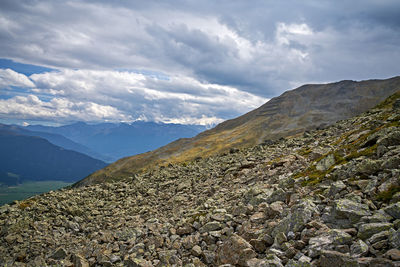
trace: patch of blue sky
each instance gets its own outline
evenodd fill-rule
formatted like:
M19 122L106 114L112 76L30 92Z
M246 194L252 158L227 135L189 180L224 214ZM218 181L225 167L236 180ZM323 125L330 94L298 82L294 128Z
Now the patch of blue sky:
M15 95L8 94L0 93L0 100L6 100L11 98L15 96Z
M25 96L33 94L38 97L41 101L46 102L50 102L54 97L55 96L50 94L40 93L40 94L32 92L30 89L20 87L12 86L10 87L12 88L5 90L1 90L0 93L0 99L5 99L3 100L9 99L16 96Z
M55 98L55 96L54 95L42 94L34 94L43 102L49 102Z
M17 95L24 95L29 94L29 90L28 90L25 88L13 86L10 86L9 88L5 90L1 90L1 93L0 98L3 99L7 99Z
M21 73L27 76L29 76L33 74L43 73L57 70L49 68L46 67L28 64L21 63L13 61L13 60L2 58L0 58L0 68L2 69L6 69L8 68L13 70L16 72Z
M119 68L115 70L117 71L126 72L130 72L144 75L145 76L158 79L159 80L163 80L167 81L170 80L170 77L164 73L156 71L146 70L129 69L125 68Z

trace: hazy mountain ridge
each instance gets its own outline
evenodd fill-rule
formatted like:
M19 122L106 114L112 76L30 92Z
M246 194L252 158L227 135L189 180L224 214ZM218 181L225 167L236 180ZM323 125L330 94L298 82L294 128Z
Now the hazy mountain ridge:
M73 182L81 179L98 169L105 167L106 163L96 158L112 161L112 155L129 155L153 149L181 136L192 136L199 132L204 127L193 125L163 124L143 122L138 122L131 124L124 124L106 123L90 125L83 122L79 122L74 124L57 127L53 127L38 125L33 125L26 127L11 125L0 124L0 143L2 150L0 156L3 160L0 167L1 177L0 184L13 185L29 180L35 181L40 180L59 180ZM95 148L106 152L109 156L100 154L89 148L69 138L86 143Z
M10 266L43 266L54 265L77 266L245 266L249 267L270 266L317 266L326 267L339 266L370 267L382 266L395 267L400 263L400 91L375 108L356 117L340 121L328 127L242 149L232 149L226 153L177 164L170 164L116 182L59 190L0 207L0 264Z
M10 125L0 124L0 131L4 131L13 132L17 134L28 136L36 136L45 139L51 143L62 148L75 151L103 161L111 159L97 153L93 151L85 146L71 140L60 134L45 132L29 130L25 127L14 125Z
M96 172L77 184L78 186L94 183L100 183L109 179L117 179L121 177L128 177L135 173L151 168L158 165L189 161L199 157L205 157L227 151L233 147L239 148L248 147L273 139L297 134L321 126L325 126L361 113L371 108L384 99L400 89L400 76L384 80L371 80L358 82L346 80L334 83L324 84L304 85L296 89L285 92L280 96L272 99L260 107L235 119L223 122L212 129L203 132L192 138L183 138L150 152L121 159L103 169Z
M93 158L81 153L59 147L40 137L20 134L18 131L13 131L12 128L2 126L0 133L0 184L13 185L28 181L60 180L67 182L73 182L83 178L94 171L106 166L107 164L102 161Z
M184 137L191 137L206 129L202 126L194 125L168 124L148 122L142 122L138 121L130 124L124 123L112 123L90 124L80 122L68 125L57 127L53 127L37 125L31 125L25 128L31 130L59 134L64 136L93 150L113 161L123 157L146 152L155 149L179 138Z

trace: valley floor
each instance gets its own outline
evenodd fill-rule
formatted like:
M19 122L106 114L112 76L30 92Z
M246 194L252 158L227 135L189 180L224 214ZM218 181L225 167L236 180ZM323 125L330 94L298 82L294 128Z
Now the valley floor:
M66 187L73 183L68 183L60 181L48 181L28 182L30 181L14 186L0 186L0 206L6 204L10 203L16 200L21 200L40 194L48 192L52 190L57 190L61 188Z

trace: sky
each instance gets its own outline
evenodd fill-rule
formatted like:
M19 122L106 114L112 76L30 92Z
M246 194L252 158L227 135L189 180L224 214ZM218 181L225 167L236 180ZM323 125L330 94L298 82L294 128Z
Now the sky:
M400 0L307 0L303 1L287 0L222 0L216 1L204 0L122 1L68 1L1 0L0 5L0 122L23 124L31 123L52 124L65 124L77 121L95 122L132 122L138 120L172 123L212 125L236 117L254 109L287 90L309 83L323 83L345 80L382 79L400 75Z

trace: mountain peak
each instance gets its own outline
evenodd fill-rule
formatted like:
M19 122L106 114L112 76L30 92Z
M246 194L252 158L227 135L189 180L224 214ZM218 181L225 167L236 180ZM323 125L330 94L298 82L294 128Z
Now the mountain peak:
M126 177L143 170L156 166L188 161L192 160L197 157L205 157L229 151L231 147L238 148L249 147L263 142L297 134L325 125L330 125L336 122L359 114L371 108L387 97L400 89L400 76L384 80L371 80L358 82L350 81L344 81L327 84L304 85L296 89L285 92L281 96L273 98L262 106L235 119L225 121L214 128L201 133L193 138L178 140L156 150L120 160L93 174L77 184L78 186L101 182L118 177Z

